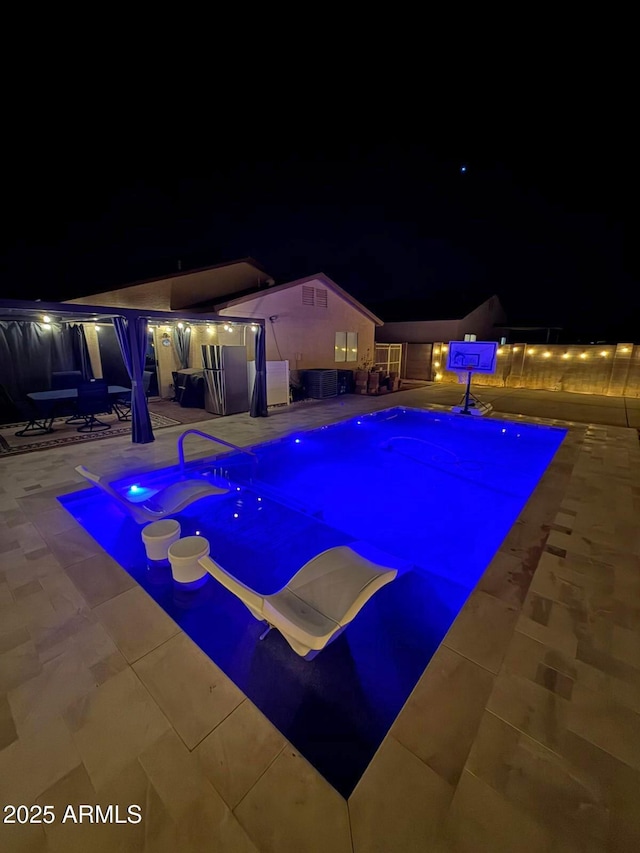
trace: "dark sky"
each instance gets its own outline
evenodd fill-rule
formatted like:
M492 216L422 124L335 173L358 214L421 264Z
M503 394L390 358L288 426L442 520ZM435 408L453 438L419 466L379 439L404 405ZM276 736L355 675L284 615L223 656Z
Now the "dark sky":
M18 155L4 167L5 224L0 255L2 297L62 299L177 270L178 258L184 270L252 255L280 282L323 271L367 305L400 296L421 297L456 288L482 295L498 292L511 320L532 320L587 328L599 337L639 335L632 311L640 311L639 271L635 249L637 222L635 165L616 136L605 140L581 128L570 130L551 124L510 136L494 126L492 134L456 135L452 140L416 133L385 142L319 125L303 133L257 134L221 142L213 132L207 145L166 145L106 146L91 138L28 158Z

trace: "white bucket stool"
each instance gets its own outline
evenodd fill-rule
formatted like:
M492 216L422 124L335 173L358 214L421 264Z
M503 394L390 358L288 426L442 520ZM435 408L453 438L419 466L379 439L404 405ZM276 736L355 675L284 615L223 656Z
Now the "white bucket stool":
M180 524L177 520L171 519L164 519L149 524L144 527L141 534L148 560L152 562L167 561L170 546L180 538L181 529Z
M169 548L168 555L173 577L176 582L184 584L191 584L207 577L207 571L197 562L203 557L208 556L210 548L209 541L202 536L187 536L172 543Z

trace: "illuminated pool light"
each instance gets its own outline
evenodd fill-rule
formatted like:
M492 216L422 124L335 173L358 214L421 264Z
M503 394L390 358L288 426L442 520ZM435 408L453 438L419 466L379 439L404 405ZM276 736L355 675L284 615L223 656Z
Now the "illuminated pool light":
M301 439L297 438L294 441L294 443L298 444L301 443Z

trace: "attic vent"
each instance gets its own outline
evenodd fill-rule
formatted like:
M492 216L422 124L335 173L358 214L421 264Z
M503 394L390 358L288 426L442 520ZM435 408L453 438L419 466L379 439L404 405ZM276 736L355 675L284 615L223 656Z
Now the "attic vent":
M328 303L327 296L327 290L322 288L316 288L303 285L302 288L302 305L313 306L321 308L327 308Z

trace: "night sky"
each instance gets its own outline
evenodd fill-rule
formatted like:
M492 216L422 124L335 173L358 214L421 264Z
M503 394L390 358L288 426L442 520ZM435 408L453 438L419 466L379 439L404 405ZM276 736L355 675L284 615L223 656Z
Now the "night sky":
M615 142L546 128L520 136L428 141L371 141L320 126L305 133L260 134L220 143L214 133L209 146L147 148L96 148L95 158L68 147L29 161L18 157L4 175L4 204L11 213L1 238L0 269L3 298L64 299L175 271L179 259L184 270L252 256L280 283L322 271L384 317L380 304L397 296L423 298L456 288L484 297L497 292L512 322L538 322L564 326L578 338L640 340L640 276L636 257L635 168Z

